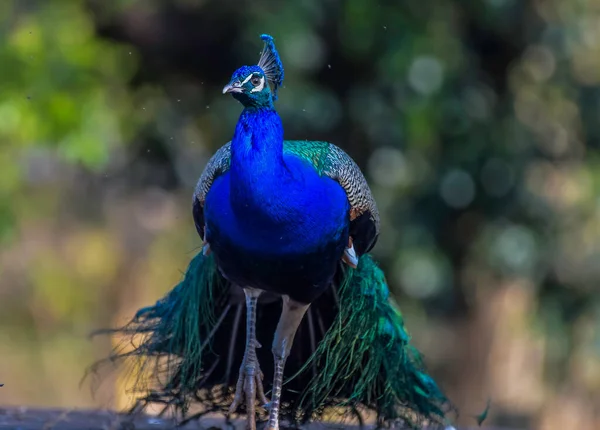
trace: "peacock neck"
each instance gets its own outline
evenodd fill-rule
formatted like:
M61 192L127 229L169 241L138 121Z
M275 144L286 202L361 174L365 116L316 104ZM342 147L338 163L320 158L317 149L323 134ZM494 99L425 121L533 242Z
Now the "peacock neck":
M280 117L272 107L261 108L257 107L246 107L239 118L231 145L231 163L230 168L232 203L237 206L248 208L264 205L265 195L273 195L281 186L281 180L287 174L283 158L283 129Z
M255 174L263 168L271 170L283 164L283 129L280 117L272 107L246 107L241 114L237 124L232 142L232 167L246 168L252 165Z

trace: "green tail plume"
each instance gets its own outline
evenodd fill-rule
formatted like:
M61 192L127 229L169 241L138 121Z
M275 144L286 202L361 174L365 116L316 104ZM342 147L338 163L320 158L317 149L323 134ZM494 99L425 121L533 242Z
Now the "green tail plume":
M401 314L390 301L385 275L369 255L363 255L360 260L357 269L348 269L338 290L339 300L339 309L332 325L303 369L315 364L320 371L310 382L298 399L297 408L308 418L319 414L324 405L349 406L356 409L362 406L376 410L379 424L399 419L412 426L418 426L424 421L443 423L448 402L434 381L424 370L419 352L409 344L409 336L406 332Z
M303 321L296 339L306 339L295 342L286 370L294 375L284 389L286 399L280 411L281 417L296 422L319 418L332 406L357 412L364 407L377 412L379 424L399 420L416 427L426 421L443 423L448 402L435 383L424 370L419 352L410 345L401 314L392 304L384 275L369 255L360 258L357 269L346 269L334 286L313 303L310 310L315 318L324 322L322 331L312 329L308 321ZM244 336L242 312L245 307L243 300L233 300L232 287L219 273L213 257L199 253L191 261L182 281L162 299L152 306L141 309L129 323L118 329L104 331L122 336L126 345L140 336L132 351L116 350L107 360L134 358L141 369L151 366L152 390L138 383L137 391L143 393L140 403L142 407L150 403L161 403L181 411L185 417L190 402L201 403L205 412L226 411L231 401L238 366L243 354ZM265 300L259 307L257 330L259 341L264 344L271 341L280 313L279 302ZM257 353L265 375L265 388L269 388L272 359L269 348L260 348ZM308 342L310 332L315 342Z
M133 390L143 392L147 395L141 401L145 403L155 402L173 405L185 412L191 399L208 400L198 397L198 391L210 376L211 368L211 343L215 333L227 311L227 283L219 273L212 256L206 257L200 252L191 261L181 282L163 298L151 306L140 309L129 323L120 328L100 332L120 335L124 339L122 344L133 345L133 351L123 352L123 345L119 346L108 359L112 362L129 358L137 358L137 370L150 371L153 389L149 390L139 379ZM136 336L142 336L141 341L135 341Z

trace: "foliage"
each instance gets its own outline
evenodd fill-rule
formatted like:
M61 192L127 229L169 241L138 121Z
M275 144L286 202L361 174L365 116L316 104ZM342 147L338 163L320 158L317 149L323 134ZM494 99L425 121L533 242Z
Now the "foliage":
M494 403L486 422L535 428L596 428L591 406L600 398L600 296L597 285L599 274L600 103L600 14L595 1L441 0L372 1L230 2L184 0L112 1L10 1L0 2L0 238L3 244L0 254L0 372L11 368L11 375L1 374L0 401L77 406L93 404L75 385L85 366L105 354L107 345L88 344L83 335L90 329L124 322L137 307L152 303L175 282L198 244L189 212L189 196L208 156L231 137L239 106L219 93L236 67L255 62L261 47L257 36L266 32L275 36L287 79L277 101L288 139L329 140L347 150L366 172L382 213L382 235L375 249L416 341L434 375L465 414L482 409L489 395ZM45 388L34 393L14 385L25 387L35 384Z

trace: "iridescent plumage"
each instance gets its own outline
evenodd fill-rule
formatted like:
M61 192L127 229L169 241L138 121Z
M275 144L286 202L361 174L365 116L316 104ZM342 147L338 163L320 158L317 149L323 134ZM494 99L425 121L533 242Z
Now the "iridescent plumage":
M311 163L320 175L324 175L338 182L343 188L347 195L350 206L351 235L358 253L361 255L371 250L375 244L378 236L380 219L376 204L366 180L356 163L341 149L335 145L327 142L315 141L294 141L286 140L283 144L284 153L294 155ZM193 198L193 202L203 209L206 196L215 178L224 173L229 169L231 157L231 141L224 145L212 156L204 170L197 184ZM199 236L204 237L204 225L200 222L197 226Z
M140 358L142 366L157 365L153 375L161 377L142 401L166 403L186 412L190 402L197 401L208 411L235 412L240 405L246 407L248 429L255 429L256 402L267 402L262 384L272 382L271 400L267 404L269 430L277 430L280 416L296 423L318 418L331 406L356 414L364 407L376 411L379 424L400 419L415 426L425 421L443 422L448 401L424 369L419 352L410 346L401 315L390 299L385 276L367 252L375 245L379 232L379 214L367 182L355 162L338 147L328 142L283 140L283 125L274 107L275 95L283 80L283 68L271 37L264 34L265 47L258 65L238 68L223 90L245 105L231 141L219 149L208 163L199 180L193 198L193 219L205 247L192 260L181 283L153 306L140 310L130 323L114 332L132 336L144 334L143 340L130 353L115 352L110 360L131 357ZM260 344L268 341L275 329L271 355L260 350ZM246 335L242 335L242 311L246 307ZM233 374L241 357L238 379L234 384ZM284 385L284 372L292 379ZM266 373L265 363L274 370Z

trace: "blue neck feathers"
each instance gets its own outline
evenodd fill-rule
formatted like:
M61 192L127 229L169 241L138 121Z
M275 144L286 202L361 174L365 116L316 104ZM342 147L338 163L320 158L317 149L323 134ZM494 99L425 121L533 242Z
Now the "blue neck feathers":
M232 206L246 211L260 208L264 209L265 201L269 201L268 195L276 195L281 188L281 181L287 172L283 158L283 127L279 116L272 106L267 107L246 107L241 114L236 127L231 147L231 163L230 167Z
M255 168L267 167L270 169L282 164L283 142L283 129L280 117L272 107L266 108L259 108L247 107L241 114L237 124L232 142L232 168L246 167L245 163L251 162L260 164L252 166ZM272 164L265 167L265 163Z

